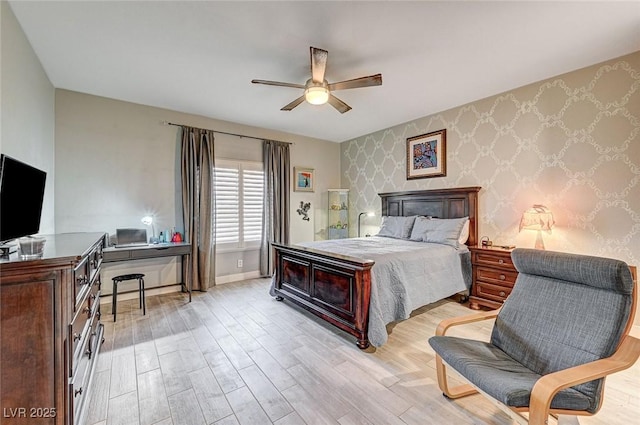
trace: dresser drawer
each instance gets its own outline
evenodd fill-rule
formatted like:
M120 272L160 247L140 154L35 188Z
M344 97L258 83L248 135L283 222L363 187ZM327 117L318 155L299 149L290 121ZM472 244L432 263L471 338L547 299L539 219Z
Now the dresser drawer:
M84 299L87 292L99 277L99 273L103 258L103 243L102 239L99 243L93 246L89 254L83 258L81 262L74 268L73 277L73 295L75 300L74 311L77 312Z
M506 286L502 286L494 285L489 283L481 282L476 282L475 291L476 296L486 299L495 301L502 302L506 299L511 292L513 288Z
M95 247L95 249L89 254L88 258L89 276L92 281L96 278L99 273L103 258L103 246L104 245L100 244Z
M88 335L89 341L88 350L90 351L89 356L91 358L95 357L99 350L99 346L101 343L100 329L102 325L101 326L100 322L98 318L99 314L99 311L97 311L91 322Z
M81 424L86 423L87 403L90 398L91 383L103 337L103 326L98 319L99 309L95 310L96 315L91 319L84 343L81 355L77 362L77 366L74 371L69 380L69 392L70 404L69 408L70 418L70 424Z
M88 331L90 324L91 310L88 293L85 297L69 326L69 352L72 354L69 360L69 377L73 374L77 362L80 357L86 343Z
M99 274L94 281L92 285L89 290L88 299L89 307L91 310L91 315L93 315L97 305L99 307L100 296L101 282Z
M476 279L479 283L481 281L496 284L496 285L512 287L515 283L518 273L516 272L504 270L488 268L486 267L477 267L476 272Z
M73 271L73 296L75 301L74 306L74 312L78 312L81 308L81 306L85 300L88 289L91 282L91 275L88 258L86 256Z
M72 398L73 412L74 418L78 418L81 409L87 393L88 393L88 385L91 374L92 361L91 360L91 351L87 349L83 354L78 363L78 366L73 376L70 381L70 397Z

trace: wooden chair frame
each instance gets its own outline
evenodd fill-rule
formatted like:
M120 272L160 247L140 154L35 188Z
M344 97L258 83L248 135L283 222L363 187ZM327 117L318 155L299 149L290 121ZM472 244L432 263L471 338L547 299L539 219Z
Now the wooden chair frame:
M558 409L551 409L550 404L556 393L560 390L607 376L626 369L632 366L640 356L640 339L629 335L634 322L638 297L636 267L630 267L634 282L631 312L619 344L615 352L609 357L552 373L542 376L535 384L532 390L529 407L514 408L507 406L483 392L471 384L464 384L456 387L450 388L448 384L445 363L440 356L436 354L436 368L439 386L445 396L454 399L478 393L484 394L520 423L527 423L531 425L547 425L549 415L593 416L601 407L604 397L600 397L600 404L595 412ZM436 336L442 336L453 327L497 318L500 309L443 320L436 329ZM528 412L528 422L521 422L527 418L521 413Z

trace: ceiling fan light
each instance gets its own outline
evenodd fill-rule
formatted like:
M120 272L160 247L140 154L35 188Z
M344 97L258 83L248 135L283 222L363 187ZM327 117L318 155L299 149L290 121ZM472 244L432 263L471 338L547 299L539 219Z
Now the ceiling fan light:
M308 103L315 105L321 105L327 103L329 96L329 92L327 88L320 86L316 87L308 87L305 91L305 98Z

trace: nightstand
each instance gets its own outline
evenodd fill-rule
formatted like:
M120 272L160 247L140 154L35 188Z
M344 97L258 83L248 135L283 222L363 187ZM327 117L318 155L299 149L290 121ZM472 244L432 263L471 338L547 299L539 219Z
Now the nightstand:
M511 292L516 280L518 273L515 268L511 259L511 249L506 249L494 247L470 247L472 266L472 290L470 298L469 307L473 309L478 309L482 306L492 309L499 308Z

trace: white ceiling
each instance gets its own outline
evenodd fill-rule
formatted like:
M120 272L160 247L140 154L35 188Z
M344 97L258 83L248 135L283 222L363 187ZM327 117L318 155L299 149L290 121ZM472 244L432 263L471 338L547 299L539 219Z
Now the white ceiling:
M306 136L340 142L583 67L640 50L640 5L639 1L561 2L528 2L342 1L248 2L188 1L9 1L12 9L55 87ZM253 78L303 84L309 77L309 46L329 50L326 78L330 83L379 73L383 75L383 86L333 92L354 109L342 115L329 105L315 106L304 103L288 113L279 109L303 93L298 89L250 84Z

